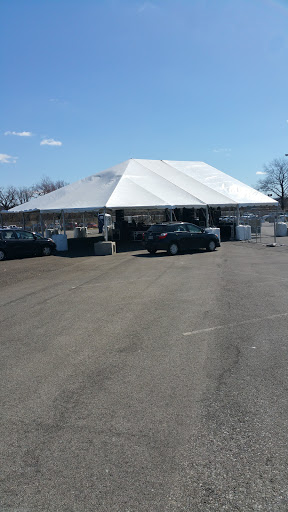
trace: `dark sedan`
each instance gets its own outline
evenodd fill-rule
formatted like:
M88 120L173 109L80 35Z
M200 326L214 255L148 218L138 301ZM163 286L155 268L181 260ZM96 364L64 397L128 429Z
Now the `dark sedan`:
M152 225L144 234L144 243L145 247L149 253L154 254L159 250L166 250L169 255L175 255L180 251L190 250L204 248L209 251L214 251L216 247L220 247L220 242L217 235L205 232L205 230L193 224L184 222L171 222L169 223L165 223Z
M15 258L35 255L39 256L42 255L47 256L53 253L57 247L55 243L52 239L44 238L37 234L21 229L11 229L0 229L0 261L6 258Z

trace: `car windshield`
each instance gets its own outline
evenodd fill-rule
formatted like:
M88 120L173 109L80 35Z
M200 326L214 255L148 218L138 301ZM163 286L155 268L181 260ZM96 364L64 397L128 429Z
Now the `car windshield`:
M187 227L188 227L188 231L192 233L201 233L202 231L203 230L199 227L193 224L188 224Z

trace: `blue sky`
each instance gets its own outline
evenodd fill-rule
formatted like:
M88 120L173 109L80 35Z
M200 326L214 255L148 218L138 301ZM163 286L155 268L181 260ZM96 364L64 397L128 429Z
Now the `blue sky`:
M265 163L288 152L288 0L32 0L2 0L0 5L1 29L0 37L1 55L0 186L29 186L46 176L71 182L100 171L130 158L142 158L180 160L201 160L251 185L256 184Z

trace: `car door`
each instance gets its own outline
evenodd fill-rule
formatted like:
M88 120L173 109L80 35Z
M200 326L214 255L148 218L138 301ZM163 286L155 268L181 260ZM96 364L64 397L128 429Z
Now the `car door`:
M188 250L190 247L190 234L187 230L186 225L182 224L178 224L175 228L174 234L179 247L182 250Z
M6 231L6 229L2 231L2 238L3 250L5 251L6 255L13 258L19 256L21 253L19 242L16 232L13 230L7 229Z
M204 235L202 230L200 227L193 224L187 224L187 228L189 232L189 249L196 249L201 248L205 246L204 239Z
M19 252L22 256L26 256L30 255L35 254L36 250L36 243L34 235L30 232L22 230L20 232L20 230L16 232L16 234L18 239L19 247Z

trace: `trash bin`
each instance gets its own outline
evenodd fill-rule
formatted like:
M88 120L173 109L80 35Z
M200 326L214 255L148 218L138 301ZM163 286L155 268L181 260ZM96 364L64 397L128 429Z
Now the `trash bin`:
M280 237L285 236L287 236L287 226L285 222L278 222L276 225L276 236Z

